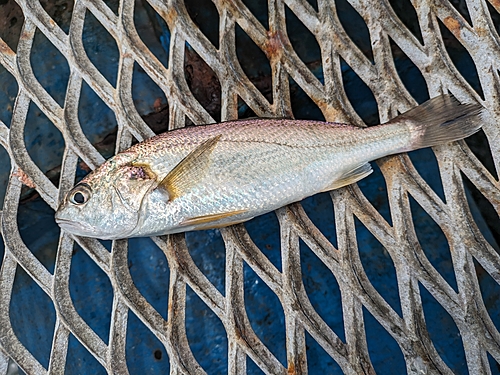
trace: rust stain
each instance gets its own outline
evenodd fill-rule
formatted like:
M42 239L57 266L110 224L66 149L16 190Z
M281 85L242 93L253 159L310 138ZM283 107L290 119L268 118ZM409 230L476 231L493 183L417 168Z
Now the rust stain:
M491 32L487 29L482 27L475 27L474 29L477 35L481 37L486 37L486 36L490 35Z
M20 35L20 39L28 40L32 38L32 34L28 32L22 32Z
M167 10L165 11L162 10L159 12L161 16L169 26L174 25L178 17L178 14L174 7L167 7Z
M0 38L0 53L4 54L5 55L15 56L15 54L11 48Z
M460 21L450 16L447 16L443 21L445 25L454 35L457 39L461 38L461 30L462 26Z
M79 164L79 166L82 170L86 172L90 172L91 170L91 169L85 162L81 161Z
M268 31L267 34L268 38L265 43L263 47L264 51L269 59L280 59L284 51L284 45L283 41L286 40L280 31Z
M288 368L287 372L289 375L296 374L295 366L293 362L289 362Z
M154 101L153 107L155 112L157 113L161 111L162 107L162 99L163 98L159 97Z
M488 0L493 7L498 11L500 12L500 0Z
M36 186L29 176L23 171L20 169L19 169L13 173L13 176L18 178L20 182L29 187L30 188L36 188Z

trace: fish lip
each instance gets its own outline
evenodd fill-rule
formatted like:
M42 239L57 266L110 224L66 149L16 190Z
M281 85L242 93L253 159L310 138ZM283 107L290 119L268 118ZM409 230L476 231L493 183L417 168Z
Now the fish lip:
M55 219L56 223L65 231L69 233L80 234L83 232L86 233L95 234L96 232L95 228L87 223L79 222L73 220L61 218L58 218L56 215Z
M96 238L104 240L115 240L119 239L128 238L125 234L122 237L122 232L117 233L116 235L107 235L100 232L93 226L89 224L81 222L74 221L69 219L59 218L56 217L55 220L62 230L68 233L73 235L86 237Z

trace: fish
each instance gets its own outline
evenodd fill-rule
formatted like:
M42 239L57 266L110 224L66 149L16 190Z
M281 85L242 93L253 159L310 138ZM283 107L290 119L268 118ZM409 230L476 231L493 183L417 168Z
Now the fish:
M344 124L306 120L254 118L181 128L152 137L119 153L105 162L77 183L63 198L55 214L55 219L61 229L70 234L109 240L163 235L189 231L223 227L243 222L318 193L337 189L359 181L373 172L369 162L382 157L463 139L479 131L483 123L484 108L479 104L462 104L451 95L441 95L407 111L384 124L365 128Z

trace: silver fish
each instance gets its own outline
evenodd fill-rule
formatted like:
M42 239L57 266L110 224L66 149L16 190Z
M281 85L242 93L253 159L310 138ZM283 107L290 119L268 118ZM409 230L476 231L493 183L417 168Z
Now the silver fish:
M385 156L462 139L478 131L482 125L480 105L468 104L462 105L450 96L439 96L399 116L384 125L362 128L343 124L283 119L249 119L185 128L158 135L117 154L88 175L67 194L56 213L56 221L64 231L78 235L106 239L161 235L194 230L220 227L242 222L317 193L336 189L358 181L372 172L369 161Z

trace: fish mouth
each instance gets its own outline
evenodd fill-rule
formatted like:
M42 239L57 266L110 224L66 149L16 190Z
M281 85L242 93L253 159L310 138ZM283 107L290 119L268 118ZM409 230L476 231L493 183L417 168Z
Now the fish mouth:
M55 218L56 223L60 226L60 228L69 233L78 235L89 236L96 235L96 231L94 227L86 223L73 221L68 219L59 218Z

